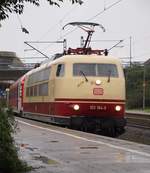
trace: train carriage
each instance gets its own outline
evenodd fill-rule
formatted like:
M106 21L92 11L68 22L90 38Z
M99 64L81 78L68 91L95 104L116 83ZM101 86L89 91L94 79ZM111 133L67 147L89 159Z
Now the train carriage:
M9 93L9 105L14 109L12 110L16 113L18 113L22 112L23 108L23 101L24 89L24 85L25 75L23 76L16 81L15 83L10 86Z

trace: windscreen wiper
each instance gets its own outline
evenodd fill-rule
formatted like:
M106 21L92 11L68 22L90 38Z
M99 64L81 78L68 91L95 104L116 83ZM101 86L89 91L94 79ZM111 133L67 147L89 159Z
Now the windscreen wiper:
M88 80L84 72L82 71L80 71L80 75L81 73L84 77L86 82L88 82Z
M111 70L109 70L108 73L108 79L107 81L109 84L111 75Z

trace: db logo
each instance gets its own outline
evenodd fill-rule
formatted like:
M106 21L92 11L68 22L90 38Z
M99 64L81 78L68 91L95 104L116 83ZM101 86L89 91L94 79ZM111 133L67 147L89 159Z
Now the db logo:
M93 95L103 95L104 93L104 92L103 88L94 88L93 91Z

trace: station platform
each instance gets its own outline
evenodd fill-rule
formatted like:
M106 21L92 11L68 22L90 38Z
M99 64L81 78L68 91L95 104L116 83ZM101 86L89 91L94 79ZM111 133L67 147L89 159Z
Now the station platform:
M33 170L29 173L150 173L150 146L121 140L92 134L86 133L80 131L76 131L51 125L24 119L16 118L18 122L18 128L17 132L14 137L18 148L19 155L22 159L28 163L28 165L33 167Z

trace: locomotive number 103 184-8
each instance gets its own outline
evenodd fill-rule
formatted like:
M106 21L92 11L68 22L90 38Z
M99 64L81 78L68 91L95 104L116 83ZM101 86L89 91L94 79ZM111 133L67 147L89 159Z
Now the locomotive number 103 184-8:
M105 110L103 111L107 110L107 106L100 106L90 105L89 108L91 110Z

